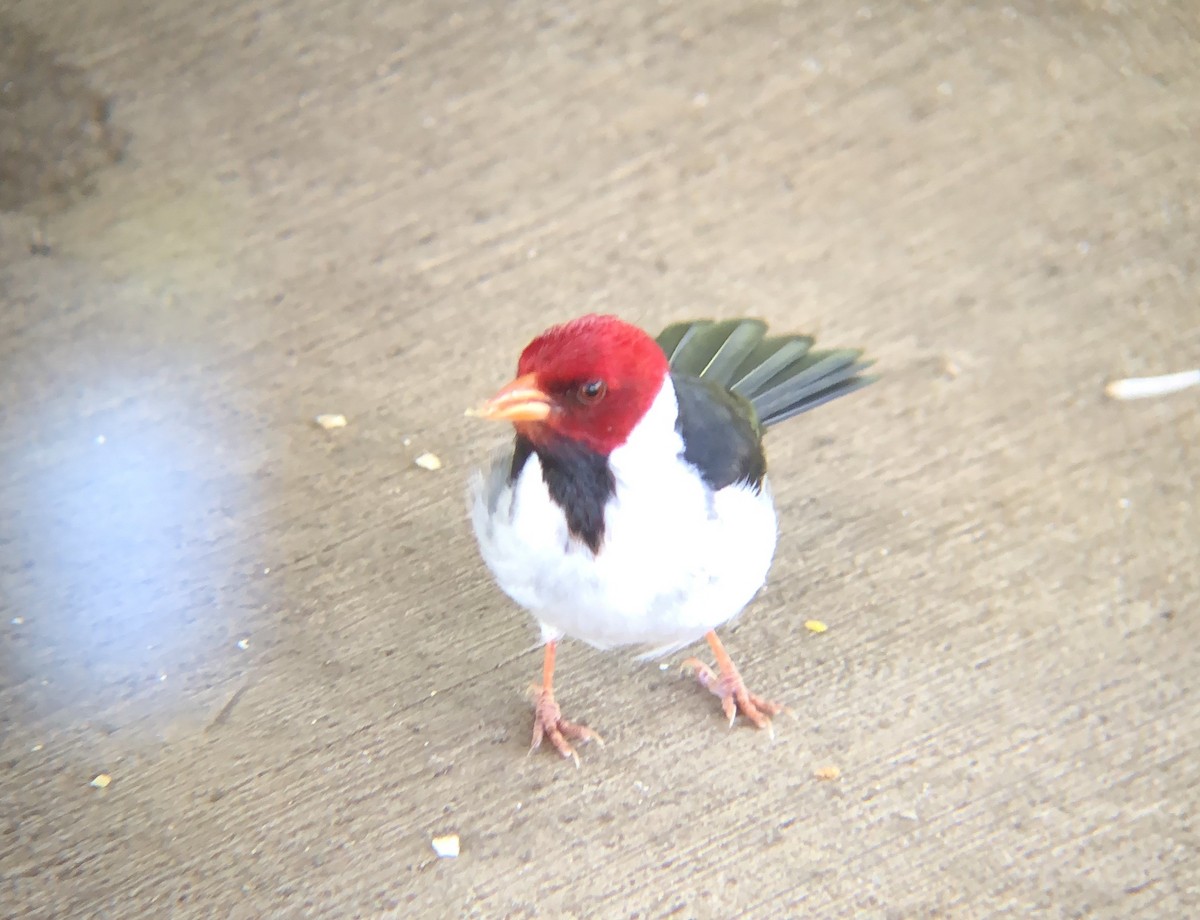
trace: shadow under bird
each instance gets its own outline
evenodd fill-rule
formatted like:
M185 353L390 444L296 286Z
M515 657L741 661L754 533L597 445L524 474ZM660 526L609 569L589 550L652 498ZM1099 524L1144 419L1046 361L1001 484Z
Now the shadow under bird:
M640 645L649 657L673 652L705 637L716 659L716 670L694 658L684 662L720 700L731 725L738 712L762 729L782 707L749 691L714 630L737 616L764 584L777 542L777 526L762 441L764 429L869 384L860 350L815 350L810 336L768 336L766 323L753 319L685 322L669 326L656 338L614 316L588 315L549 329L533 340L520 356L516 378L470 415L512 423L517 436L471 483L471 514L480 554L503 592L537 618L545 648L542 683L534 688L533 749L546 738L561 755L579 760L572 743L601 739L593 730L563 718L553 690L557 643L569 636L601 649Z

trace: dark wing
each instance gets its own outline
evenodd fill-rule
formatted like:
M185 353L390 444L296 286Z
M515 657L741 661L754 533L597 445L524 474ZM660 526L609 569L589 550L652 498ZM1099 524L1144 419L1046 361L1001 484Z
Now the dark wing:
M801 335L767 336L767 325L758 319L740 319L717 322L704 320L672 324L656 338L667 357L674 374L697 377L748 401L760 426L766 428L869 384L877 378L862 374L871 364L860 360L863 352L851 349L813 350L814 339Z
M706 484L715 491L737 482L745 482L759 489L766 472L766 467L760 431L749 403L720 386L702 378L674 372L672 378L678 404L676 427L684 441L684 459L698 469Z

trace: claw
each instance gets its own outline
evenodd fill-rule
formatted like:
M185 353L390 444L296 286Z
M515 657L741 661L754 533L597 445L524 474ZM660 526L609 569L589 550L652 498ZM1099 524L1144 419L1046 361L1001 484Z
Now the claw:
M731 730L735 723L737 715L737 706L732 696L724 696L722 699L722 707L728 721L728 726Z

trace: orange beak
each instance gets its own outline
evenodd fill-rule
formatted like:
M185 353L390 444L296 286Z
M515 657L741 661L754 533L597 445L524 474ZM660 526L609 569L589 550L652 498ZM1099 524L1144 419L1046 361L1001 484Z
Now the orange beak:
M504 387L494 396L478 408L467 410L466 415L489 420L516 422L540 421L545 419L551 414L552 406L550 397L538 387L535 374L528 374L517 378Z

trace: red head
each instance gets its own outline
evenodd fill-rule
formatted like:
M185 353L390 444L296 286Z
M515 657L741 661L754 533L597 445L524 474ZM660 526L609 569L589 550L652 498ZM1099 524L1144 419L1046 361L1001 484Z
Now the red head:
M559 438L575 440L604 455L623 444L658 394L668 370L667 359L655 341L643 331L613 316L588 315L545 331L525 348L518 363L518 377L474 414L486 418L512 421L519 432L538 445Z

